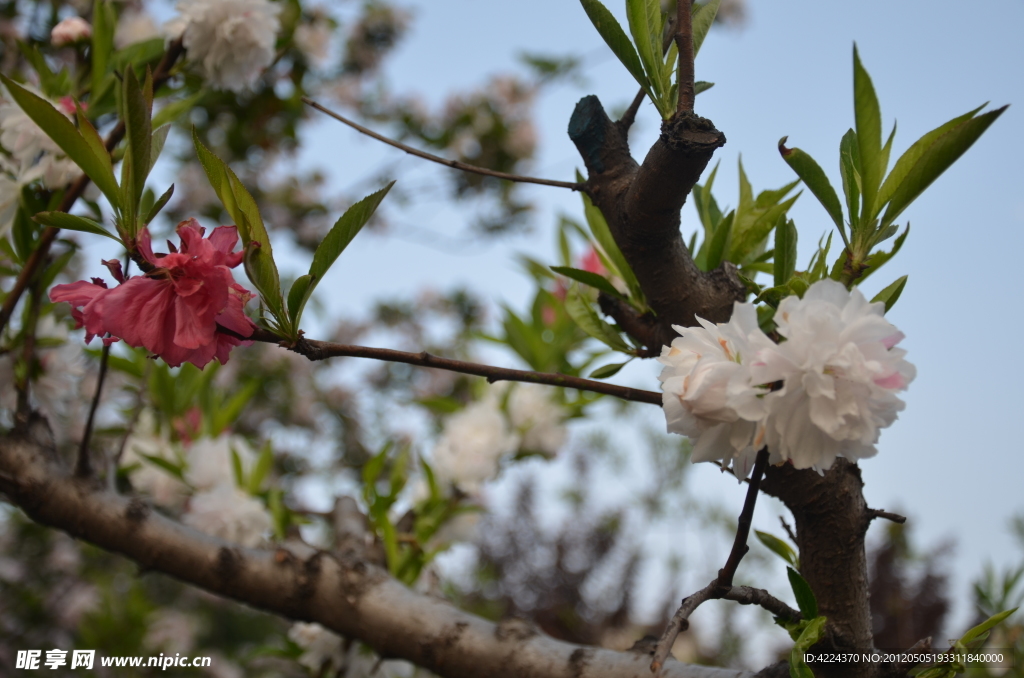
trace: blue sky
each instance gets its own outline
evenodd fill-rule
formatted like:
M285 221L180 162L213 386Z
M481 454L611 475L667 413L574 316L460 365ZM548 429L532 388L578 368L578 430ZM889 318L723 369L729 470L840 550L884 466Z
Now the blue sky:
M712 32L697 61L697 77L717 84L698 98L697 112L713 120L727 137L715 190L720 203L736 205L736 163L740 154L756 191L779 186L795 178L775 150L781 136L813 155L838 185L838 140L852 123L852 46L855 40L880 98L885 132L899 119L893 158L926 131L983 103L1013 104L972 149L903 215L914 227L902 252L866 286L868 296L904 273L909 285L889 317L908 336L904 343L919 372L899 421L882 435L878 457L862 462L869 505L908 513L919 544L932 545L952 537L958 544L952 560L960 620L967 612L968 584L985 562L1014 563L1022 556L1005 530L1009 516L1024 509L1024 451L1017 426L1024 418L1024 362L1016 355L1023 334L1017 290L1024 233L1024 120L1024 40L1024 4L1018 0L964 2L911 0L828 3L809 0L752 0L744 28ZM451 92L472 90L493 73L515 71L519 51L583 55L587 87L564 85L548 90L537 103L540 149L531 174L567 180L580 162L564 131L574 104L583 94L596 93L609 109L626 104L637 88L626 71L610 56L576 0L521 0L514 2L436 0L416 6L412 30L386 69L393 90L418 93L434 108ZM354 243L322 289L345 290L329 301L337 311L355 315L380 295L410 295L425 285L442 289L463 283L489 299L521 306L531 290L509 255L520 250L553 262L553 227L558 211L580 216L579 198L558 188L527 188L540 205L532 234L487 247L451 248L446 236L458 240L466 218L444 202L430 201L403 211L399 238L363 237ZM413 176L436 183L448 169L418 166L423 162L386 148L326 119L310 127L299 164L323 166L340 193L359 183L381 159L414 166ZM807 264L813 243L829 228L828 216L812 196L804 194L791 212L801 238L801 265ZM641 159L657 131L657 114L646 104L633 137L634 155ZM700 470L701 483L740 505L741 490L710 468ZM657 388L655 363L632 366L615 380L651 389ZM758 521L777 532L776 515L769 506ZM689 204L682 215L686 235L697 226ZM611 0L609 6L624 24L622 2Z

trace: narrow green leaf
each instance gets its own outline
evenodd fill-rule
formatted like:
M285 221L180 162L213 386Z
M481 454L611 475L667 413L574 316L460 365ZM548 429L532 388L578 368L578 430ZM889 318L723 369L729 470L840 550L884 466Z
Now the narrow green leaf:
M76 118L78 122L78 128L80 133L89 146L94 156L99 159L101 163L109 174L113 177L113 168L110 156L103 141L98 132L84 113L80 105L76 101Z
M735 221L736 211L731 211L718 225L708 246L705 263L707 272L714 269L720 265L729 242L733 225Z
M207 92L201 90L189 97L166 104L158 111L153 115L152 122L154 128L159 128L169 123L173 123L180 117L192 109Z
M102 225L88 218L69 214L62 212L50 211L38 213L32 218L39 223L61 229L90 233L108 237L120 243L120 239L106 230Z
M960 642L966 645L997 625L1016 612L1018 608L1013 608L999 613L990 617L982 623L970 629L961 637Z
M660 100L664 98L666 90L663 86L661 74L663 66L660 30L657 35L652 35L652 25L653 19L650 15L651 10L657 13L660 24L660 3L655 0L653 9L651 0L626 0L626 9L629 28L648 81L654 93L656 99Z
M152 133L150 151L150 172L155 165L161 154L172 125L166 124L155 129Z
M718 12L721 0L710 0L712 1L699 5L695 3L692 8L693 52L696 57L713 23Z
M805 652L820 640L826 621L826 617L817 617L806 623L796 641L793 649L790 654L790 678L814 678L814 674L806 663L804 658Z
M789 137L783 137L778 144L779 151L783 158L797 174L825 208L845 238L842 209L837 195L824 172L813 158L798 148L786 148L785 143Z
M57 76L50 68L45 58L36 45L32 45L19 40L18 46L24 57L35 71L38 76L40 88L44 95L51 98L55 98L67 93L62 91Z
M628 359L627 361L620 363L607 364L594 370L594 371L590 373L589 378L596 379L603 379L611 377L618 373L624 366L630 362Z
M787 574L799 608L803 617L808 620L813 619L818 616L818 608L816 599L810 587L804 578L791 567L787 567Z
M784 284L794 275L797 256L797 231L793 220L786 220L785 215L781 215L775 227L774 264L774 284L778 286Z
M143 190L151 167L152 133L150 114L142 88L132 68L128 69L124 76L122 99L124 108L123 115L128 143L126 155L131 157L130 190L128 209L131 219L135 219Z
M870 77L860 61L858 50L854 44L853 56L854 60L854 92L855 126L857 133L858 148L861 162L863 211L866 221L870 221L877 212L874 203L886 168L881 166L881 133L881 117L879 103Z
M287 302L289 315L291 319L293 327L298 328L302 312L306 303L311 296L313 287L313 276L306 274L296 279L293 283L289 291Z
M888 312L902 294L909 276L904 275L882 290L870 301L873 303L882 301L885 305L885 311Z
M779 556L789 564L795 567L797 566L797 555L793 548L783 540L769 533L755 530L755 535L761 543L774 553Z
M608 9L598 0L580 0L583 7L591 21L608 46L653 101L656 99L646 76L641 62L636 50L617 21Z
M103 160L95 155L89 143L83 137L68 118L54 108L52 104L26 89L1 73L0 79L7 88L11 96L22 109L100 189L116 209L120 204L118 187L113 175Z
M964 122L973 118L986 104L982 105L962 115L956 117L925 134L907 149L897 161L883 183L878 196L878 205L879 209L885 206L891 199L894 193L927 150L941 137Z
M609 257L615 272L625 281L631 295L635 299L643 299L643 294L635 275L618 246L603 215L599 209L584 192L580 192L584 207L584 213L589 229L602 250ZM583 179L577 174L578 181Z
M173 195L174 189L174 184L172 184L156 201L147 214L143 223L144 226L152 222Z
M560 266L553 266L549 268L553 271L618 298L624 298L622 294L605 278L599 274L570 267Z
M95 101L97 93L100 92L102 83L107 73L110 56L114 46L113 39L116 26L116 21L113 16L113 10L109 1L96 0L93 5L92 28L92 38L90 54L91 61L92 96L89 101Z
M151 64L161 57L165 50L165 39L159 37L130 45L113 53L110 60L110 67L119 72L125 72L131 67L140 74L147 64Z
M350 207L337 221L317 248L315 252L309 272L318 281L322 279L337 258L369 220L380 203L394 184L393 180L385 187L364 198Z
M576 323L590 336L604 343L615 350L627 353L631 352L630 348L615 329L598 317L591 307L589 301L583 297L579 290L578 283L574 282L566 294L565 305L566 310Z
M197 131L193 128L193 140L197 155L212 187L220 199L225 209L235 223L244 244L248 244L251 239L251 235L234 198L228 178L228 167L199 140Z
M889 260L899 252L909 233L910 228L908 223L907 228L896 239L893 244L893 248L888 252L882 251L877 251L871 254L865 261L865 267L857 283L862 283L870 274L876 271Z
M704 81L696 81L694 85L695 95L699 94L712 88L715 83Z
M888 226L936 179L966 151L1008 107L1003 107L965 121L933 139L932 143L922 152L892 194L889 204L881 221L881 227Z
M271 447L268 443L264 445L247 482L247 491L253 495L258 493L263 483L273 466L273 455Z
M850 128L842 138L840 146L840 169L848 212L850 216L850 227L852 232L856 233L860 228L861 166L859 156L859 150L856 132Z

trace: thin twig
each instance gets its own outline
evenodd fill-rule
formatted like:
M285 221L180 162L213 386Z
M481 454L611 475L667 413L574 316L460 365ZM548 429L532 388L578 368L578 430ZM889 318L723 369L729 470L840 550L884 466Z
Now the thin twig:
M624 131L628 131L635 121L636 115L646 96L645 90L641 88L636 95L630 105L617 123Z
M302 97L302 101L308 105L368 136L412 155L458 170L515 182L528 183L565 188L575 191L583 190L584 184L531 177L500 172L440 157L414 148L379 134L323 106L307 97Z
M41 306L41 292L38 278L32 281L30 294L31 302L24 332L22 360L25 366L24 377L16 380L17 400L16 418L19 424L27 423L31 413L30 398L30 387L35 361L36 330Z
M295 345L287 347L313 361L317 361L335 357L358 357L438 369L484 377L491 383L498 381L512 381L542 384L610 395L624 400L662 405L662 397L660 393L627 387L568 375L504 368L483 364L439 357L426 352L415 353L396 350L320 341L302 338ZM256 329L250 337L244 337L219 326L217 331L244 339L284 345L280 337L264 329Z
M907 519L905 516L880 509L872 509L867 509L869 523L876 518L882 518L898 524L904 524Z
M692 0L677 0L677 28L675 38L678 49L678 95L677 112L693 112L695 99L694 83L695 79L692 20Z
M97 384L94 396L92 400L83 437L80 444L75 470L75 475L81 477L89 477L92 473L92 469L89 452L90 443L95 417L101 397L108 365L108 358L111 347L106 343L102 349Z
M783 516L779 516L779 519L783 528L794 545L798 545L796 535L788 523Z
M773 596L765 590L746 586L733 586L721 598L745 605L756 605L761 607L787 622L799 622L802 618L801 613Z
M760 483L767 465L769 454L766 446L758 452L749 483L743 508L739 517L737 531L733 546L725 565L719 572L717 581L720 588L731 587L735 573L741 560L749 549L747 543Z
M770 605L787 614L792 612L800 616L765 591L744 587L733 587L732 581L741 560L749 549L747 542L760 483L768 462L768 450L766 446L758 452L749 482L744 505L739 518L736 536L725 566L719 572L717 578L704 588L683 600L658 643L650 669L660 677L660 671L679 633L688 629L688 617L706 600L727 598L745 604Z
M12 315L16 306L34 273L45 261L49 251L59 232L57 228L49 226L43 230L36 248L29 256L13 287L6 297L0 311L0 333L5 328ZM170 43L154 74L154 91L169 79L171 69L183 51L182 39L180 38ZM91 181L86 175L82 174L67 189L56 211L69 212ZM125 129L123 121L119 121L105 141L104 145L108 152L112 151L124 137Z
M680 607L672 618L658 642L650 668L653 673L660 676L660 671L671 650L671 648L679 634L687 629L689 625L688 618L700 605L715 596L717 580L683 600Z

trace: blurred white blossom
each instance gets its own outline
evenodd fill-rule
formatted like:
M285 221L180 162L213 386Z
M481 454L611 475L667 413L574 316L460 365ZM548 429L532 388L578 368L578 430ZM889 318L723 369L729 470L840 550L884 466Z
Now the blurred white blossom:
M200 66L205 76L214 87L240 92L252 87L264 69L272 63L275 55L275 44L280 25L278 17L281 6L264 0L179 0L177 5L180 15L166 26L165 30L172 35L181 35L189 59Z
M208 534L247 547L256 547L263 543L265 536L272 528L273 523L263 504L233 485L222 484L212 489L198 492L191 497L182 522Z
M120 15L114 37L114 47L119 50L134 44L155 38L160 37L161 33L157 25L151 16L143 10L137 10L127 9Z
M511 429L494 396L472 404L447 419L444 428L431 457L433 469L439 480L455 484L466 491L473 492L479 489L481 483L491 479L497 475L501 457L517 449L520 439Z
M565 415L564 410L552 397L554 391L551 387L539 384L522 383L513 385L507 404L509 417L514 428L522 435L521 447L529 451L540 452L549 456L556 454L565 441L567 433L563 420Z
M292 625L288 632L288 638L303 649L303 653L297 660L299 664L319 673L327 664L329 676L345 668L345 651L343 638L319 624L298 622Z
M14 102L8 100L0 102L0 145L10 154L11 164L10 168L15 175L17 183L23 185L40 178L47 189L61 188L80 174L76 165L66 157L54 141ZM70 119L75 110L73 101L67 97L59 101L50 103Z
M181 466L181 460L166 431L158 432L155 417L151 410L144 409L140 414L130 434L125 441L121 463L123 467L138 465L131 471L130 480L133 488L150 496L153 502L160 506L171 507L180 505L188 492L188 487L173 474L150 461L146 457L161 459L175 466Z
M231 434L223 434L215 438L201 438L193 442L188 449L185 478L190 485L199 490L208 490L220 485L235 485L235 476L232 458L232 450L238 456L243 472L252 468L256 455L244 437Z
M92 34L92 29L89 23L80 17L75 16L64 19L55 25L51 31L51 44L55 47L62 47L71 44L90 38Z

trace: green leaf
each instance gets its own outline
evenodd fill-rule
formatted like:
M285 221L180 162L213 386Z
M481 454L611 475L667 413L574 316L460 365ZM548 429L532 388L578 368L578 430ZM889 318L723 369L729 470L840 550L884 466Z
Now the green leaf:
M610 49L636 80L652 100L656 100L636 50L617 21L608 9L598 0L580 0L583 7L591 21Z
M714 87L714 83L709 82L705 81L695 81L694 86L695 96Z
M597 273L564 266L551 266L551 270L577 281L599 290L617 298L624 298L622 294L605 278Z
M620 363L607 364L594 370L589 376L591 379L604 379L613 376L619 372L630 360Z
M83 137L68 118L54 108L52 104L19 85L4 74L0 74L0 79L7 88L11 96L22 109L100 189L116 209L120 206L119 190L112 172L108 169L109 159L105 162L96 155L89 143Z
M611 261L613 272L618 274L625 282L632 298L637 299L644 299L643 294L635 275L615 241L606 220L600 210L582 190L580 194L583 200L585 216L589 229L602 250ZM577 173L577 180L582 181L582 176Z
M886 168L881 166L881 133L881 117L879 103L871 79L861 63L856 45L854 45L854 97L855 121L862 176L862 191L865 221L869 221L877 213L874 206L879 187Z
M850 221L851 231L857 232L860 227L861 166L859 156L859 150L856 132L850 128L842 138L840 146L840 168Z
M167 472L179 480L184 481L184 476L181 468L170 461L160 457L143 453L141 455L145 460Z
M798 564L797 554L791 546L781 539L769 533L755 530L755 534L759 541L770 550L791 565L796 568Z
M813 158L798 148L786 148L785 143L789 137L783 137L778 144L779 151L783 158L804 182L808 188L825 208L845 239L842 208L837 195L824 172Z
M144 219L143 226L147 225L153 221L172 196L174 191L174 184L172 184L156 201L150 209Z
M91 58L92 94L90 101L95 101L108 70L109 61L114 45L113 39L116 26L116 21L110 1L96 0L93 6L92 29L92 38L90 54Z
M721 221L715 231L711 240L708 245L705 262L705 270L708 271L715 269L720 265L725 254L727 245L729 242L735 218L736 211L732 211Z
M967 150L1008 107L1003 107L964 121L931 139L926 148L915 150L916 144L901 157L893 171L894 176L905 158L913 150L917 158L892 193L889 204L881 221L882 228L892 223L920 194Z
M969 630L961 637L960 641L965 645L976 639L1003 621L1016 612L1018 608L1013 608L996 614L990 617L985 621Z
M369 220L380 203L394 184L393 180L388 185L354 204L338 219L325 238L316 249L309 272L316 280L322 280L324 276L337 258Z
M303 310L308 300L312 296L314 278L311 275L307 274L296 279L293 283L289 291L287 302L289 315L292 321L293 327L297 328Z
M107 172L113 177L113 168L109 152L107 150L104 142L95 128L84 113L80 105L76 101L76 118L78 122L78 128L83 138L87 143L95 156L99 159Z
M126 72L131 67L141 73L146 64L156 61L165 52L165 40L159 37L130 45L114 53L111 58L111 67L118 72Z
M171 128L170 124L166 124L154 129L151 139L150 162L150 172L157 161L162 152L169 132Z
M273 466L273 454L269 441L264 445L252 471L249 476L246 488L250 495L254 495L258 493L263 483Z
M774 264L774 285L779 286L784 284L794 275L797 256L797 231L793 220L786 220L785 215L781 215L775 227Z
M885 305L885 311L888 312L898 299L902 293L907 281L908 276L904 275L882 290L870 301L873 303L882 301Z
M579 290L579 283L574 282L566 294L565 305L566 310L576 323L590 336L604 343L615 350L626 353L633 352L616 330L600 318L593 310L588 300L583 297Z
M793 649L790 654L790 678L814 678L814 674L804 660L804 653L820 640L826 621L826 617L816 617L805 625L796 641Z
M650 86L658 100L663 100L667 90L663 83L662 70L663 63L661 45L661 10L659 0L626 0L626 8L629 28L648 81Z
M230 449L233 474L236 485L240 488L245 487L245 479L243 466L238 452L232 446Z
M908 223L907 228L896 239L893 244L893 248L888 252L882 251L877 251L871 254L864 262L864 269L857 282L861 283L872 273L876 271L889 260L899 252L909 233L910 228Z
M810 587L804 578L791 567L787 567L787 574L799 608L804 619L814 619L818 614L818 608L816 599Z
M159 128L169 123L173 123L180 117L192 109L206 93L202 90L190 96L167 104L154 114L152 121L154 128Z
M127 185L122 186L125 196L126 209L128 218L135 229L130 232L131 237L137 234L137 221L139 205L151 165L152 143L152 132L149 108L141 85L136 77L133 69L128 69L125 74L122 95L124 108L123 115L128 143L126 151L126 159L130 159L130 169Z
M118 243L122 242L119 238L106 230L102 225L90 219L61 212L52 211L38 213L32 218L39 223L61 229L90 233L105 236L114 240Z
M721 0L710 0L712 1L701 5L695 3L692 8L693 53L695 58L696 57L704 40L710 29L718 12Z

